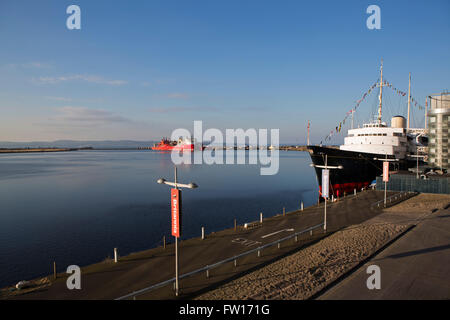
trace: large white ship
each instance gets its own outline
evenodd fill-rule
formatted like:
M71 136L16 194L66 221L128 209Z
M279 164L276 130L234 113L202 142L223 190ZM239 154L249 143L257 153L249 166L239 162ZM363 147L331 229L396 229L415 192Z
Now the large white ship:
M416 165L418 155L427 144L426 129L409 128L409 107L408 111L408 121L402 116L394 116L389 127L382 119L383 67L381 63L379 87L380 91L379 97L378 118L371 122L364 124L362 128L350 129L344 140L344 144L337 148L318 146L308 146L309 152L315 168L318 181L320 195L322 190L321 181L322 169L325 165L338 168L330 171L330 194L338 196L369 186L376 177L382 173L382 159L388 159L392 170L405 170Z

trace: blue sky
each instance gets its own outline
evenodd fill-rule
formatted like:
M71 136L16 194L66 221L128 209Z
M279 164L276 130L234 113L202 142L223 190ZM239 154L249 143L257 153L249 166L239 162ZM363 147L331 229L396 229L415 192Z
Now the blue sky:
M0 8L0 141L23 141L69 139L85 140L122 139L151 140L170 135L175 128L192 129L194 120L203 120L203 128L279 128L281 143L306 143L306 121L311 119L311 142L318 143L341 121L362 95L379 77L380 58L384 59L384 76L398 88L407 91L409 71L413 74L412 95L423 105L427 95L450 88L450 4L449 0L437 1L201 1L137 1L17 1L1 0ZM66 7L75 3L81 7L81 30L67 30L66 25ZM367 7L376 3L381 9L381 30L370 30L366 27ZM386 92L386 118L404 109L407 100ZM357 113L357 121L367 120L376 102L376 93L368 97ZM415 108L414 113L416 125L423 125L423 112ZM343 138L342 133L333 137L331 143L341 143Z

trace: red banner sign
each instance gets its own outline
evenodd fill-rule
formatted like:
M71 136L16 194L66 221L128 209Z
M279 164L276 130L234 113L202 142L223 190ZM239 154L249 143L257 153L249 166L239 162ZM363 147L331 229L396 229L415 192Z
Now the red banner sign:
M171 213L172 231L172 235L176 237L180 237L181 235L181 215L180 217L181 209L181 191L177 189L171 189Z
M389 180L389 162L385 161L384 163L383 161L383 182L388 182Z

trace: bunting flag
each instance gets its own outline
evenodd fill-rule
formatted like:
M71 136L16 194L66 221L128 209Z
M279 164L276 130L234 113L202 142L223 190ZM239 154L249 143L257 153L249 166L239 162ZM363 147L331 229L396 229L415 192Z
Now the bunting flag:
M396 93L404 97L408 94L407 93L402 91L398 89L386 80L387 86L393 90ZM425 110L425 108L419 103L418 103L416 99L414 99L411 95L411 102L413 102L415 106L419 108L419 110Z
M342 126L350 115L351 114L356 111L356 110L364 99L373 91L376 86L377 86L378 82L375 82L368 90L368 91L363 94L362 98L356 101L356 103L355 107L350 109L346 114L345 118L335 127L335 130L332 130L329 135L324 138L321 142L325 141L325 142L330 139L336 133L337 133L341 132Z
M332 130L329 135L324 138L321 142L325 141L330 140L333 135L340 132L342 128L342 126L351 113L356 111L356 110L364 99L371 93L378 84L378 81L370 87L367 92L364 93L361 99L357 100L354 108L347 112L345 117L335 128L335 130ZM403 97L404 97L408 94L405 92L400 90L394 86L389 81L385 79L383 82L383 86L385 86L391 88L394 92ZM411 102L413 102L414 106L418 107L420 111L425 109L425 108L417 102L417 100L412 97L411 98Z

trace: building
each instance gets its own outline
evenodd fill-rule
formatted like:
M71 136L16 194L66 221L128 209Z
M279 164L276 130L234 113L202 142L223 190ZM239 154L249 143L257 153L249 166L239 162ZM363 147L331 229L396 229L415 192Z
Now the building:
M449 159L449 140L450 118L450 92L446 92L438 95L429 96L430 102L430 108L427 113L428 121L429 138L428 149L428 158L429 166L444 169L448 169L450 164Z

